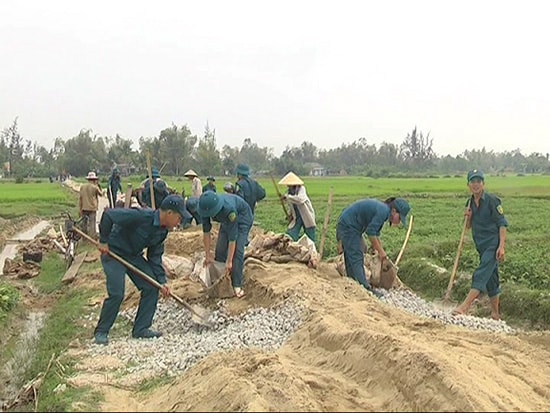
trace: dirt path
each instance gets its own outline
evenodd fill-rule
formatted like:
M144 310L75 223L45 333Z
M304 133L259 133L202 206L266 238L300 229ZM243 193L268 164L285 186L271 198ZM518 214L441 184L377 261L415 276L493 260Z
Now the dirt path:
M285 345L274 353L251 350L220 353L205 358L178 379L145 395L134 392L131 387L122 388L123 378L113 370L115 360L80 360L80 374L73 379L81 385L92 384L104 391L106 400L101 409L105 411L231 411L235 410L254 411L379 411L383 410L464 411L516 410L525 411L550 411L550 337L548 333L509 335L472 331L413 316L373 298L351 280L340 277L331 265L324 263L316 271L301 264L248 263L245 271L247 296L245 300L229 300L229 308L236 313L258 302L266 306L294 294L302 297L309 312L307 319ZM190 281L178 280L180 291L188 291L188 299L194 298L185 285Z

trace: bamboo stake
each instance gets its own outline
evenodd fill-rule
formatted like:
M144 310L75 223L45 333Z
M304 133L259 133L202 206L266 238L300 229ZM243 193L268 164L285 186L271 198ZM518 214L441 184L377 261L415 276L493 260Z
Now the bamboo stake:
M324 220L322 234L320 243L319 254L319 260L322 260L324 249L324 247L329 220L332 203L333 191L333 187L331 186L330 188L327 206L327 208Z

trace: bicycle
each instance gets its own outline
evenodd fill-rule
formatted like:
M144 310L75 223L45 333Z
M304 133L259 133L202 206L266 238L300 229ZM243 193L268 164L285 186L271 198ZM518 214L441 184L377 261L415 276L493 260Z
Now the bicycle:
M68 270L72 264L74 260L77 246L81 236L73 229L75 226L83 232L87 232L88 222L88 216L85 215L77 220L73 220L69 212L66 212L68 219L65 220L65 231L67 242L67 246L65 250L65 254L66 270Z

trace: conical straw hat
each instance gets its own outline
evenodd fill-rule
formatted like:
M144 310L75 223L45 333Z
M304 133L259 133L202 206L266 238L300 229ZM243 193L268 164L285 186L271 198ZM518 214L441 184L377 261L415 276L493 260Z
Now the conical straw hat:
M198 174L194 171L191 169L186 172L185 172L184 176L193 176L198 177Z
M279 182L280 185L285 185L289 186L296 185L303 185L304 183L297 175L292 172L288 172Z

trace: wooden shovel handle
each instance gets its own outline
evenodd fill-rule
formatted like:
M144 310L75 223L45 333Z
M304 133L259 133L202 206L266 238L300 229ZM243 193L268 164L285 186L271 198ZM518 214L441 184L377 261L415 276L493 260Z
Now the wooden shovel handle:
M149 185L151 200L151 206L154 211L156 209L154 193L153 181L152 172L151 161L150 156L150 152L151 151L147 150L146 155L147 165L149 177Z
M409 224L406 236L404 242L396 260L394 264L395 267L397 267L401 259L411 234L413 223L413 216L412 213L409 220Z
M121 257L112 251L108 251L108 254L114 259L118 261L130 270L139 276L147 282L159 289L163 287L159 282L149 276L141 270L125 260ZM187 309L200 318L204 318L194 310L193 307L180 297L176 295L170 291L170 296L177 301ZM72 228L81 236L95 245L99 247L99 242L90 237L85 233L78 229L77 227Z
M324 249L324 247L328 225L332 203L333 191L333 187L331 186L330 188L326 212L323 225L322 233L319 250L319 259L322 260Z
M458 246L457 252L454 263L451 275L445 296L445 299L448 299L450 296L452 288L456 275L459 262L459 259L461 255L463 245L468 221L468 216L465 216L464 219L463 227L461 235ZM467 206L468 209L470 206L470 201L469 199Z

